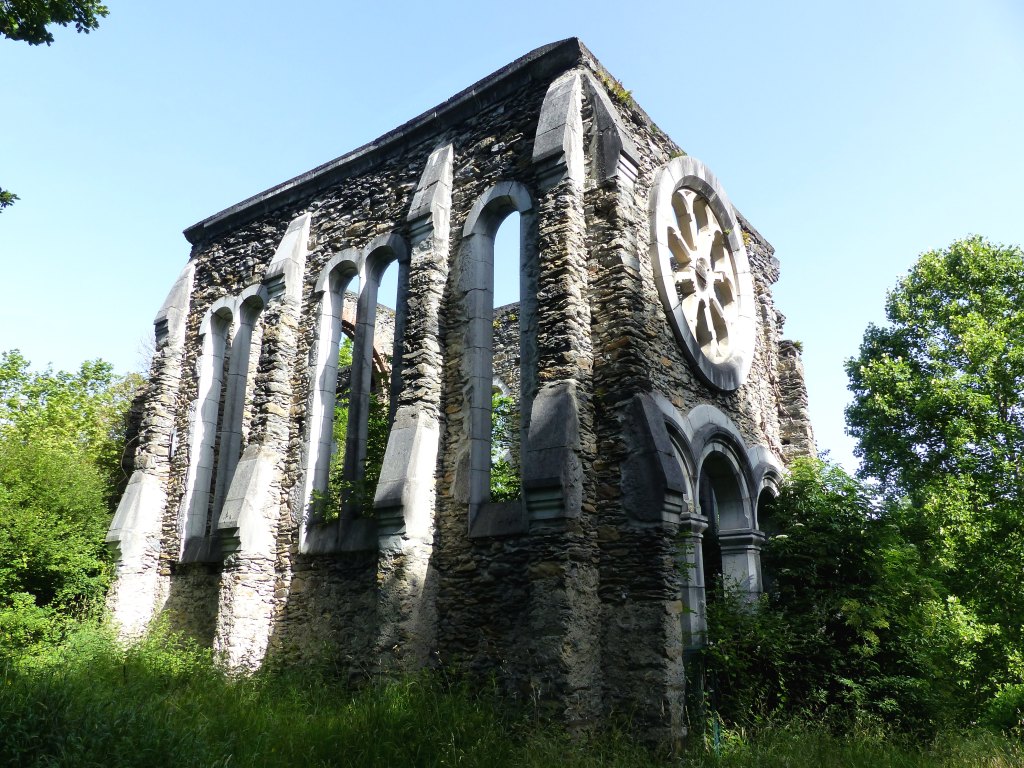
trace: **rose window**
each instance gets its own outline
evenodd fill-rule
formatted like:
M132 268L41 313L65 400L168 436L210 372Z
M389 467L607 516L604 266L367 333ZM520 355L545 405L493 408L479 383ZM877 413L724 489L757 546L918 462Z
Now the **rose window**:
M724 243L725 239L721 225L705 199L692 190L679 190L673 195L674 223L669 223L667 235L672 256L671 262L675 287L687 323L702 351L712 362L720 363L729 358L729 332L737 317L736 284L736 269L732 258Z
M673 331L704 380L720 389L731 390L739 387L749 370L754 338L753 326L752 287L746 251L739 233L739 224L721 186L703 164L689 156L670 161L658 174L652 194L652 248L659 291Z

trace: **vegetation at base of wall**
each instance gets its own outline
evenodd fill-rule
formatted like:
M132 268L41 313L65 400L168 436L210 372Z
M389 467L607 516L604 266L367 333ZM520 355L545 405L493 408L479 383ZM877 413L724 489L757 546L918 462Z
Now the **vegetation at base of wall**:
M705 701L691 702L691 710L713 712L730 728L748 728L779 719L808 718L839 728L885 724L889 729L929 736L949 727L960 727L981 721L1003 729L1019 727L1024 716L1024 686L1008 685L1005 669L992 681L979 676L978 663L995 628L985 623L929 572L913 539L902 526L902 510L893 508L840 468L817 459L795 461L764 526L770 531L762 559L767 591L755 601L731 588L708 600L708 644L696 663L703 666Z
M862 462L858 481L824 462L800 461L794 464L770 515L769 538L762 558L768 592L754 605L733 594L709 603L709 646L703 654L705 692L690 709L739 728L780 717L810 717L838 728L880 722L904 732L927 735L980 722L1019 735L1024 734L1024 602L1020 588L1024 546L1024 251L972 237L923 255L887 298L887 326L868 326L859 355L846 363L853 399L846 416Z
M0 755L22 768L105 765L181 768L217 766L485 766L491 768L542 766L639 768L645 766L708 768L715 766L848 766L852 768L1014 766L1024 757L1019 744L984 730L958 734L919 746L881 729L860 729L840 736L799 720L754 731L726 730L716 743L696 737L677 757L650 751L615 730L573 737L557 726L536 721L530 710L511 709L493 692L473 693L435 673L378 681L357 689L346 688L317 671L262 672L250 677L227 677L216 668L211 653L177 637L158 634L135 646L122 651L102 628L86 627L48 655L0 665Z

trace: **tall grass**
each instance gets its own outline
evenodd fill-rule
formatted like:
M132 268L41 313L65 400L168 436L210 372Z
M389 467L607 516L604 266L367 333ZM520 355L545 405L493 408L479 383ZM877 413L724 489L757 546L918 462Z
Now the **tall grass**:
M808 726L778 727L748 738L728 733L717 751L706 748L696 738L687 754L674 758L655 754L615 733L574 740L555 726L537 723L528 714L511 712L491 697L450 688L434 675L378 683L351 691L312 671L270 672L239 678L225 677L207 652L186 643L155 639L122 651L102 631L79 631L63 648L46 656L0 667L0 765L33 768L112 766L157 768L273 766L487 766L606 766L620 768L655 765L706 766L949 766L986 766L997 768L1024 765L1024 752L1011 740L981 733L959 740L949 737L924 748L865 732L839 736Z

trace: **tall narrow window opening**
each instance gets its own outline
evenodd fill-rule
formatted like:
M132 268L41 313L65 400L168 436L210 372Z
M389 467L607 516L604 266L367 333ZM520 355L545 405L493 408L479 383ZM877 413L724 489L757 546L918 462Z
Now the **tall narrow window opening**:
M500 499L492 480L496 463L504 457L518 463L518 455L512 451L521 449L522 436L528 433L531 407L536 387L536 301L537 287L536 224L531 197L523 186L515 182L500 183L483 194L472 209L463 230L459 285L468 316L464 336L465 353L463 370L466 377L467 435L469 442L468 482L460 486L468 491L470 534L488 535L515 528L520 517L511 507L485 509ZM519 413L503 420L517 424L510 451L494 450L494 432L502 423L495 395L496 380L499 392L519 387L515 401ZM495 366L507 354L506 366L515 369L518 356L518 380L503 382ZM518 308L504 312L508 305L498 303L519 298ZM514 502L522 499L517 487L508 494ZM511 474L517 485L520 475L517 467ZM508 333L504 345L498 326ZM506 234L503 224L514 213Z
M494 382L491 401L490 464L489 492L491 501L512 501L521 497L520 448L521 397L520 376L521 359L520 318L520 233L521 227L520 214L514 210L502 222L495 235L493 263L494 281L492 305L493 350L492 363Z
M244 447L243 436L247 431L246 409L250 413L263 326L260 322L264 301L258 296L252 296L244 301L240 309L238 323L231 341L229 358L226 362L217 450L215 481L208 521L208 533L216 529L216 524L225 501L226 495Z
M351 249L333 258L320 275L315 290L322 292L308 443L308 460L305 486L308 505L300 535L301 551L333 551L349 527L329 527L318 524L369 515L393 416L401 369L392 362L400 358L404 313L402 299L408 280L407 250L397 235L386 235L368 246L364 256ZM392 303L378 306L379 298Z
M183 505L185 514L182 549L182 560L200 559L209 553L205 543L209 540L213 522L211 518L215 490L217 455L227 396L224 385L230 369L231 353L230 333L233 320L232 305L228 299L213 308L203 324L202 349L198 365L199 373L196 408L192 429L189 471Z
M351 389L353 337L355 333L356 305L359 280L355 260L339 259L337 263L325 270L317 287L323 291L315 352L315 374L310 412L309 453L305 498L310 502L307 523L317 524L336 518L343 480L344 450L347 433L348 411L348 396ZM306 528L304 524L301 536L304 544L306 539Z
M370 516L393 417L397 382L395 361L400 359L399 288L403 270L394 251L389 248L379 248L371 252L366 263L366 281L359 296L359 313L353 349L353 374L344 462L343 506L357 516Z

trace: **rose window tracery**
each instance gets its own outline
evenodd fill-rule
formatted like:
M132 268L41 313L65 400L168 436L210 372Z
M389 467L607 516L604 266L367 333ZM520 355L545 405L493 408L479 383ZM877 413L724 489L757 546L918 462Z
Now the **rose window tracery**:
M672 257L673 281L680 300L684 316L702 351L712 362L720 363L729 358L729 332L737 317L735 264L724 242L723 228L705 199L692 190L681 189L675 192L672 200L675 222L669 224L667 234Z
M677 338L705 381L720 389L736 389L746 377L753 351L753 294L748 262L737 219L718 181L703 164L690 156L671 160L657 175L651 201L653 258L659 291L670 323Z

